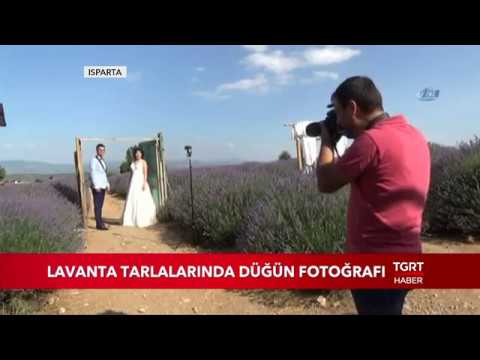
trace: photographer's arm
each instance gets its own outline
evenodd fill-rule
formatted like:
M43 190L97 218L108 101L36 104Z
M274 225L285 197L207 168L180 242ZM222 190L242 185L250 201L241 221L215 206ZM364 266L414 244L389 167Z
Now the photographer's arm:
M373 140L366 134L356 139L352 146L346 152L341 158L336 161L334 159L332 147L328 145L329 141L328 137L322 140L322 149L320 153L317 170L318 184L319 191L323 193L332 193L337 191L344 186L358 178L369 166L374 165L378 156L377 151L377 147Z
M333 146L331 145L330 138L326 129L322 129L322 143L317 165L317 174L318 188L321 193L334 193L350 182L350 179L342 174L335 165L335 160Z

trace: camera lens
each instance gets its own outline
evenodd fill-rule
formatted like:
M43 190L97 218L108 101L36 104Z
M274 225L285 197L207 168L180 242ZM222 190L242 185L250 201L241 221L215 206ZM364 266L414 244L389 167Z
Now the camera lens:
M315 122L317 123L313 123L307 126L306 131L307 136L312 137L320 137L321 135L322 130L321 123Z

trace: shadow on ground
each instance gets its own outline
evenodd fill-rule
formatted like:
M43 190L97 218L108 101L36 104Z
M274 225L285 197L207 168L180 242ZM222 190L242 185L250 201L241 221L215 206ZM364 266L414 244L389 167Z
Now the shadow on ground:
M113 197L112 198L119 200L125 201L127 196L127 194L125 194L114 193L110 195Z
M109 225L122 225L122 219L108 218L103 218L104 223L105 223Z
M96 314L99 315L124 315L122 316L128 315L127 313L114 311L112 310L108 310L101 313Z
M347 291L314 290L313 290L227 290L239 295L248 297L250 301L266 306L277 308L282 308L288 306L296 307L301 306L308 308L318 306L318 302L317 299L321 296L325 297L331 303L344 301L348 295Z
M210 249L206 249L199 246L195 243L195 240L191 230L175 223L171 222L160 222L161 230L159 234L159 241L167 245L175 250L182 249L188 250L188 252L203 253L208 253L217 252ZM220 252L226 252L224 251L217 251Z

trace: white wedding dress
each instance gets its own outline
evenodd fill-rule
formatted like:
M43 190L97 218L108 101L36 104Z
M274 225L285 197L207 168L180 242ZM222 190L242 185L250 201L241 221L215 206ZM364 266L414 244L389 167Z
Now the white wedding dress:
M151 226L157 223L156 206L153 199L149 185L147 184L145 191L143 190L144 176L143 164L138 161L131 164L132 175L123 216L123 225L126 226L143 228Z

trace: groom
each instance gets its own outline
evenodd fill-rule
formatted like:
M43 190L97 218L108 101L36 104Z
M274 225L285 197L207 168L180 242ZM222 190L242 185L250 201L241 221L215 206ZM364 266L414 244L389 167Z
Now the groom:
M102 219L102 210L106 191L110 191L110 186L107 175L107 166L104 159L105 151L105 146L102 144L98 144L96 148L96 156L91 160L90 165L91 187L93 195L95 212L96 228L99 230L105 231L109 229L104 223Z

